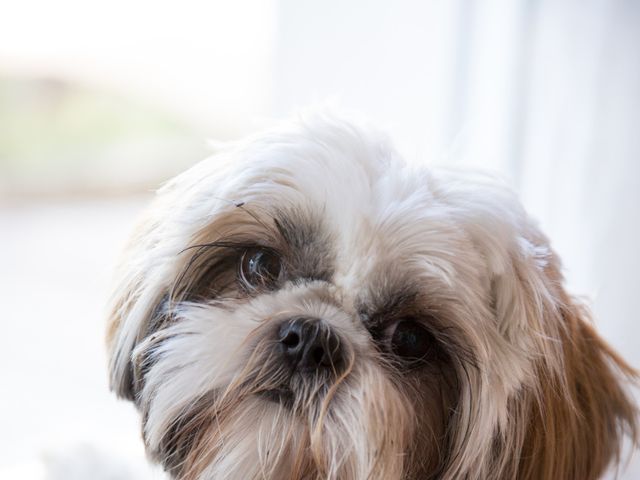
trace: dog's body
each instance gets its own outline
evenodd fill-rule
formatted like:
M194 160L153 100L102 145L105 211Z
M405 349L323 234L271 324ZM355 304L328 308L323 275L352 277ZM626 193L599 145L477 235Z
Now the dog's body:
M150 455L178 479L514 479L597 479L618 455L624 433L636 439L636 409L623 383L636 375L595 333L584 312L563 290L559 260L510 192L486 178L406 166L381 135L340 120L316 116L231 147L179 176L161 190L152 210L139 228L125 258L111 316L108 337L112 386L120 396L133 400L143 415L143 437Z

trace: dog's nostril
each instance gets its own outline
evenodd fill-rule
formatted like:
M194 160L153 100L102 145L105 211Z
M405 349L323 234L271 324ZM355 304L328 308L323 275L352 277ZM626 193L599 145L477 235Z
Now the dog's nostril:
M300 340L299 336L296 332L290 331L289 330L281 341L284 345L291 348L295 347L299 344Z
M324 356L324 350L321 346L317 346L311 351L311 356L315 365L321 365L323 364Z
M305 317L297 317L284 322L280 327L278 333L278 342L285 357L294 368L300 371L312 371L324 368L334 368L339 362L341 357L338 337L321 319Z

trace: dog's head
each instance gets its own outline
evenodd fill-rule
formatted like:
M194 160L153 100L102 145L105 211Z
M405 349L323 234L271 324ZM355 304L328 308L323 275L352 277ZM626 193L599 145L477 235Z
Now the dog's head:
M124 259L112 309L108 335L112 386L120 396L133 400L142 413L143 435L148 452L178 479L381 479L596 478L618 454L623 433L636 434L636 411L621 383L634 372L596 335L579 306L563 291L559 262L546 240L508 191L485 177L433 171L405 164L381 135L341 120L317 116L232 146L185 172L160 190L154 205L136 233Z

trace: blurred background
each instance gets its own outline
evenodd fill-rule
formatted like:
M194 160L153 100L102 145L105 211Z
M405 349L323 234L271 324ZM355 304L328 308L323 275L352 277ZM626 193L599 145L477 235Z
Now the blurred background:
M390 133L408 161L439 165L462 165L498 171L519 193L527 209L537 218L564 260L570 291L589 297L600 331L636 367L640 367L640 252L640 2L632 0L388 1L289 0L183 1L0 0L0 299L4 310L0 322L0 429L0 479L162 479L162 473L145 465L134 408L108 394L103 343L103 315L114 263L137 216L160 183L208 154L207 139L237 139L315 102L330 99L342 107L357 110ZM620 479L640 479L640 461L636 455Z

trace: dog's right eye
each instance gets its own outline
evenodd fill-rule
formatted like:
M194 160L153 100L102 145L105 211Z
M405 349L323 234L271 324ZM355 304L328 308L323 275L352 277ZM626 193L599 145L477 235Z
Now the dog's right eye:
M281 258L272 250L261 248L249 248L243 252L239 265L239 278L243 285L251 290L264 288L269 289L274 288L280 278L282 270Z

